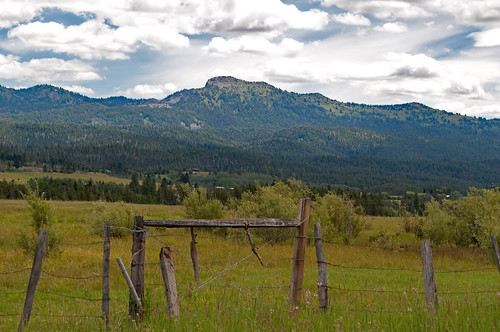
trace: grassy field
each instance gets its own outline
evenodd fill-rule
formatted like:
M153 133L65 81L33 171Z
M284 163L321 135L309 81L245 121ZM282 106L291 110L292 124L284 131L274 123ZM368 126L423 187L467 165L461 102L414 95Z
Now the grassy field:
M426 305L420 270L419 241L403 230L403 220L398 218L372 218L367 218L368 226L353 245L324 243L325 256L329 264L329 307L324 313L318 309L317 288L317 266L313 241L307 247L303 302L298 310L290 310L287 301L293 243L270 244L258 250L266 265L261 268L242 233L235 232L228 238L219 238L216 233L198 230L198 249L202 282L237 262L242 262L199 289L194 281L189 251L190 236L186 230L148 229L145 274L145 316L141 321L128 318L128 289L116 263L119 256L127 266L130 262L131 234L111 239L110 306L110 328L117 331L256 331L260 330L281 331L490 331L500 330L500 277L491 253L485 249L434 247L433 251L439 300L439 312L434 314ZM37 331L87 331L104 330L101 320L101 289L102 239L92 231L92 215L96 203L86 202L52 202L56 211L57 223L55 229L61 240L60 251L45 258L31 318L26 330ZM2 228L0 239L0 331L16 330L20 318L33 257L17 246L16 236L29 230L29 216L26 202L0 200L0 224ZM168 244L175 252L174 260L181 316L176 320L168 319L165 295L158 260L159 249ZM182 218L183 207L147 205L132 205L133 210L147 218ZM258 248L265 244L255 239Z
M53 172L47 173L39 171L5 171L0 173L0 180L4 180L9 181L13 180L19 182L26 182L31 178L35 179L38 178L51 177L57 179L76 179L87 180L91 179L95 181L110 182L121 184L129 184L131 179L120 178L108 175L103 173L89 172L83 173L79 172L75 173L55 173Z

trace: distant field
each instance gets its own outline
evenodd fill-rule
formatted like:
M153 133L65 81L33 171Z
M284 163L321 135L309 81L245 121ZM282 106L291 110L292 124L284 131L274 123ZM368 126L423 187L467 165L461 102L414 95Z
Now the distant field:
M121 184L130 184L130 179L119 178L102 173L91 172L87 173L54 173L50 172L24 171L17 171L15 172L0 172L0 181L5 179L7 181L11 181L11 180L23 182L27 182L29 179L34 178L52 177L53 178L62 179L66 178L75 179L87 180L91 179L95 181L110 182Z
M436 315L426 306L422 283L419 241L412 235L402 231L402 218L380 218L366 217L367 226L356 243L349 245L325 242L324 251L328 263L329 307L324 313L318 309L317 264L313 239L307 246L303 299L299 310L291 310L287 303L293 242L265 244L261 239L253 238L266 266L261 267L253 254L242 230L231 230L228 238L221 238L219 233L198 229L197 247L201 266L201 281L207 284L199 288L194 281L190 256L190 235L188 230L147 228L145 277L146 291L144 302L146 314L142 321L128 318L128 289L116 263L119 256L126 266L130 266L131 236L129 231L120 238L111 238L110 305L110 329L120 331L413 331L498 331L500 327L500 303L497 293L500 289L500 277L489 249L433 247L434 262L440 306ZM90 331L103 330L101 319L101 289L102 237L92 229L94 211L98 203L53 201L57 222L54 230L60 237L60 252L45 257L28 330L45 331ZM17 246L16 239L19 234L29 230L29 214L26 202L21 200L0 200L0 225L2 232L0 239L0 330L16 330L22 308L33 257ZM174 261L181 316L176 320L169 319L158 259L159 249L166 244L174 250ZM180 206L134 205L122 205L147 218L163 219L182 218L184 209Z

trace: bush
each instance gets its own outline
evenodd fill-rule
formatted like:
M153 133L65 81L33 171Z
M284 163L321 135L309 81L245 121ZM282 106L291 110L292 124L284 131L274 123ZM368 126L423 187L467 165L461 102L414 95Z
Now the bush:
M221 219L223 216L223 205L219 200L215 199L208 199L207 192L206 188L200 188L191 191L184 200L184 202L186 217L190 219ZM227 228L217 228L214 230L217 235L223 236L227 236L229 233Z
M241 200L237 203L236 210L237 217L246 218L297 218L298 205L299 199L310 196L310 190L302 185L300 181L290 180L285 183L280 181L271 186L261 186L257 184L256 193L248 192L243 192ZM276 238L276 240L285 240L294 236L294 230L290 229L284 230L280 228L270 228L268 229L256 229L255 233L258 237L268 241Z
M471 189L467 196L455 201L444 200L442 204L440 204L434 200L426 205L426 211L425 218L415 233L420 237L425 238L436 244L448 244L460 246L464 246L487 247L491 246L491 234L498 238L500 235L500 189L485 190Z
M22 194L29 206L31 221L32 231L28 233L22 233L17 236L17 244L26 250L27 252L34 253L38 242L39 233L41 229L46 229L47 233L45 253L48 255L51 252L56 251L59 240L54 226L55 216L53 208L49 201L43 199L43 195L39 191L38 183L36 180L31 182L31 185L27 185L25 189L26 193Z
M364 226L364 223L360 215L361 211L357 211L354 206L354 202L350 200L345 196L336 195L332 193L328 193L328 194L317 199L312 208L311 215L311 222L315 223L318 222L322 225L322 236L324 240L330 241L338 239L348 244L352 239L357 237Z
M89 220L94 234L102 236L104 221L110 221L111 226L115 226L110 229L110 237L119 238L128 233L127 229L133 229L134 216L136 215L136 211L132 207L132 206L123 202L107 203L101 201L93 203L93 209ZM119 227L121 228L114 228Z

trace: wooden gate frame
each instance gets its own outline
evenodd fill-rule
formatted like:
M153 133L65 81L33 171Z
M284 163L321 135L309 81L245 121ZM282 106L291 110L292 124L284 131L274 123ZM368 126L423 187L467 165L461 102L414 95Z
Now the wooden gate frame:
M134 220L131 268L131 280L137 294L141 300L144 296L144 275L145 255L146 227L188 228L199 227L219 227L242 228L271 228L296 227L296 232L291 275L288 298L289 305L295 310L299 309L302 294L302 290L304 275L305 257L310 209L311 202L310 198L303 198L299 200L298 215L296 219L272 218L214 219L209 220L197 219L167 220L146 220L141 216L136 216ZM133 317L137 315L138 311L136 304L131 295L131 300L129 303L129 314Z

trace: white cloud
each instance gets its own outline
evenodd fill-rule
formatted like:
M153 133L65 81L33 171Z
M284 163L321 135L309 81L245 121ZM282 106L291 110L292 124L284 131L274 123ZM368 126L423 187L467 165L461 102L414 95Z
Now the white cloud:
M0 29L4 28L8 28L17 24L20 22L29 21L36 15L40 9L38 6L25 3L24 1L0 1Z
M283 38L280 44L274 44L266 39L258 36L243 36L241 37L227 40L221 37L214 37L206 48L206 52L213 54L229 54L242 52L260 54L270 54L288 56L296 55L304 46L304 44L289 38Z
M408 31L406 24L399 22L389 22L379 26L381 25L374 27L375 32L376 31L381 32L400 33Z
M348 13L343 13L336 15L332 15L332 19L337 22L347 25L362 26L369 26L371 25L371 21L363 15L350 13L351 12L346 12Z
M61 81L84 81L101 80L102 78L93 67L78 60L65 60L54 58L33 59L29 61L25 62L20 61L19 57L11 55L4 55L0 54L0 78L11 80L36 82L47 83Z
M124 91L117 90L118 93L131 98L154 98L161 99L166 97L174 92L178 90L178 89L174 84L170 83L163 84L156 84L158 85L145 84L135 85L135 86Z
M60 87L66 90L81 94L86 96L95 94L95 92L93 89L86 87L78 85L71 85L69 86L63 85Z
M321 0L322 6L332 6L334 5L352 12L360 14L368 14L380 19L386 19L390 20L395 19L410 19L430 17L434 15L422 7L418 5L420 1L388 0Z
M36 22L21 25L9 31L8 36L12 41L4 46L11 49L17 47L68 54L75 55L83 59L106 59L115 60L128 58L127 54L136 50L140 41L153 48L161 48L165 46L184 47L188 45L188 38L157 27L145 26L140 29L136 29L129 27L122 27L114 29L102 22L94 20L90 20L78 25L67 26L53 22L44 23Z
M468 36L471 37L475 39L476 40L475 45L475 47L486 47L499 46L500 44L500 28L496 28L488 30L479 32L477 32L473 33Z

